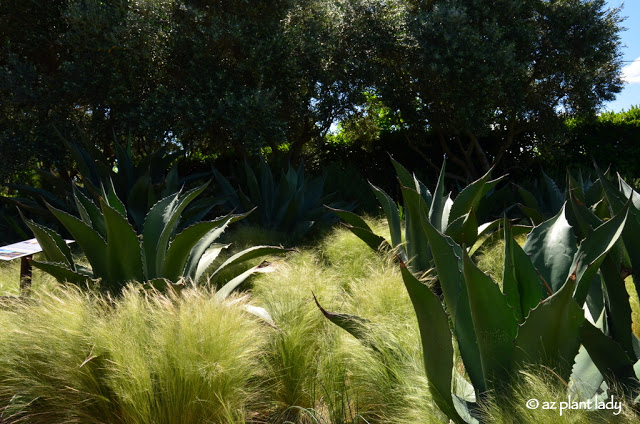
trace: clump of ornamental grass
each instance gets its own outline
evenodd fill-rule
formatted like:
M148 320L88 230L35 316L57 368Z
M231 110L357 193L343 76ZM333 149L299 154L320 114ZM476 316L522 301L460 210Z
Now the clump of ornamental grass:
M280 331L271 339L264 362L274 391L266 394L271 404L268 422L325 423L421 422L440 415L430 402L423 366L417 323L398 269L391 259L375 253L345 228L337 228L320 241L320 250L303 250L296 254L291 254L275 273L257 276L252 291L253 301L270 311ZM356 315L369 321L371 344L367 346L329 322L315 305L314 294L327 310Z
M0 323L4 330L0 335L0 417L5 422L49 423L53 422L86 423L120 422L125 423L236 423L246 421L261 395L259 357L264 348L265 336L272 330L242 309L242 302L217 301L210 290L190 288L180 294L142 294L139 288L130 285L117 300L67 285L37 296L31 301L0 311Z
M76 289L59 287L46 293L35 292L33 302L16 302L9 307L0 309L0 366L0 419L4 422L47 423L58 422L83 423L114 422L119 420L118 406L113 402L114 397L103 377L102 369L106 358L93 355L99 338L95 337L96 324L107 310L104 300Z
M313 422L312 416L321 408L325 394L333 392L333 379L326 380L327 374L334 374L341 366L339 358L332 362L327 362L327 357L332 355L338 332L322 315L313 302L313 292L318 296L335 299L340 292L335 283L336 277L332 270L321 266L315 253L310 250L303 250L298 253L290 254L286 263L279 264L276 272L258 276L255 280L252 291L253 302L269 311L278 329L268 340L263 362L267 375L266 385L270 388L265 393L263 414L267 416L267 421L278 422Z
M572 403L575 409L570 409L569 405L570 401L566 383L561 380L551 371L545 368L531 368L514 375L514 380L507 392L499 397L491 397L481 404L484 422L497 424L526 423L576 424L637 423L640 418L629 402L614 396L614 402L621 402L620 409L610 409L590 410L586 409L587 404L583 403L582 407L578 404ZM573 395L570 402L583 400ZM611 393L605 402L611 399Z

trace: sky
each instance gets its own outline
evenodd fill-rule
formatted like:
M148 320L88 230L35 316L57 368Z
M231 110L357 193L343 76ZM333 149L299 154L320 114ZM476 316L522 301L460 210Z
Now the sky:
M607 0L608 7L616 7L623 5L621 16L627 17L621 25L627 29L621 33L623 61L623 78L626 82L622 92L617 95L616 100L605 104L606 110L617 112L628 109L634 105L640 106L640 0Z

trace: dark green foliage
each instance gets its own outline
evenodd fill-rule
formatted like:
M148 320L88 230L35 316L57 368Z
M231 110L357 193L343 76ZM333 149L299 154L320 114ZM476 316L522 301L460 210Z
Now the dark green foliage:
M439 182L433 194L399 164L395 163L403 193L405 216L405 242L401 246L394 241L405 284L413 303L422 336L426 372L431 393L440 409L455 422L477 422L475 405L460 398L465 388L451 382L461 380L451 358L450 337L455 337L463 364L475 391L475 400L481 402L490 393L509 396L508 389L514 375L533 365L541 365L553 370L562 381L569 381L586 400L602 393L601 386L606 379L609 389L615 392L617 383L625 395L636 395L640 387L637 383L640 356L635 347L639 342L632 332L629 296L624 287L625 269L631 269L631 258L637 258L637 244L630 237L640 213L631 200L636 194L620 177L618 189L597 169L599 186L606 206L599 211L607 216L599 217L578 200L578 196L584 199L585 193L570 176L571 196L557 215L535 227L529 234L523 249L516 244L508 221L504 232L505 246L502 288L471 261L463 236L450 229L456 221L471 214L477 202L487 191L488 175L464 188L454 201L444 197ZM356 216L346 213L339 213L351 230L373 248L380 248L371 229ZM400 240L400 225L395 206L383 193L373 187L387 216L393 240ZM359 331L350 333L367 344L367 333L356 317L345 316L341 321L330 320L347 330L357 324ZM423 274L431 265L436 271L429 271L429 277L440 282L429 287L414 276ZM436 353L434 338L449 356L446 360ZM413 266L411 273L405 264L408 259ZM478 224L468 225L478 233Z
M25 221L42 246L47 262L33 261L34 265L51 274L59 280L79 284L92 280L100 280L101 290L118 295L128 283L139 282L150 288L165 289L169 287L180 288L187 282L198 282L208 268L228 244L214 244L229 225L247 215L227 215L211 221L200 222L180 231L176 232L182 211L205 189L206 185L183 193L180 191L161 200L151 208L144 221L142 238L138 236L127 219L123 204L116 195L101 197L99 207L79 192L74 193L81 219L62 211L46 205L68 231L80 248L91 265L90 269L75 263L68 246L57 233L30 220ZM263 255L281 252L282 248L266 246L257 246L238 253L223 263L212 272L209 278L213 278L229 266ZM232 280L226 294L235 288L253 272L258 272L259 268L253 269Z
M244 161L244 174L236 175L237 187L215 169L213 171L224 206L228 212L233 211L242 213L257 209L253 216L256 223L265 229L282 234L284 240L289 242L300 241L312 228L316 228L322 223L331 219L331 214L323 207L330 204L332 196L324 191L325 176L310 178L304 171L302 164L296 168L289 165L286 171L281 172L279 178L274 177L270 167L261 157L256 172L249 162ZM344 208L350 206L343 202L330 205Z
M564 135L555 139L544 139L540 145L540 160L545 166L563 168L569 164L579 167L590 167L593 160L597 161L601 166L613 168L623 176L632 181L640 177L640 170L635 159L640 154L638 144L640 137L640 107L634 106L628 110L617 113L613 112L605 112L592 119L566 119Z

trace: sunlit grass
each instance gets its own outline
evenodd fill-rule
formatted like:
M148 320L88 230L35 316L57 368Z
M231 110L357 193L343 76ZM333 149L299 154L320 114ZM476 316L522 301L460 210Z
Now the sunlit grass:
M537 368L533 367L514 376L514 381L506 395L499 399L493 398L488 399L482 406L483 414L487 423L505 424L518 423L588 424L597 423L637 423L640 418L627 400L614 397L614 402L621 402L620 409L606 409L594 410L580 409L576 404L574 409L569 409L569 402L578 400L574 397L570 400L565 384L552 372L543 368ZM530 408L526 405L535 406Z
M116 301L70 287L60 287L47 293L36 296L33 302L15 304L0 311L1 336L0 357L0 404L6 405L0 417L7 422L50 423L60 422L95 423L113 422L136 423L238 423L247 420L251 408L258 401L261 388L259 360L267 333L257 319L243 311L239 304L216 301L209 290L188 289L179 296L153 294L145 297L136 289L129 289Z
M215 287L186 288L181 294L144 293L132 285L117 300L71 286L61 286L35 269L32 301L5 304L0 312L0 422L49 423L300 423L343 424L448 422L431 400L426 379L416 318L398 269L392 258L374 252L345 228L338 227L314 244L272 259L275 272L253 276L242 288L244 298L237 303L214 300ZM534 368L517 376L507 398L487 399L482 405L487 423L553 422L558 423L633 422L638 419L626 403L620 418L609 412L570 411L561 417L557 410L527 409L526 400L558 401L567 400L567 388L550 373ZM325 319L313 300L314 294L326 310L367 318L373 350ZM480 268L501 282L503 245L499 242L486 247L476 255ZM19 261L0 267L0 295L17 293ZM276 322L274 327L245 312L241 305L248 303L265 308ZM271 235L254 228L246 231L238 250L259 240L269 243ZM378 234L388 233L382 221L368 220Z

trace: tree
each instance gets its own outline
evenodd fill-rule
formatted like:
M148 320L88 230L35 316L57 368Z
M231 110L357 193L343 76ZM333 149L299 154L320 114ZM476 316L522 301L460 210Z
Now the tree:
M155 150L161 144L174 144L197 154L218 155L229 151L242 157L268 147L294 161L306 143L321 138L336 118L348 114L361 99L367 79L362 67L373 43L360 30L378 21L364 0L358 2L309 0L214 0L58 0L41 9L34 3L9 0L0 4L0 21L8 24L0 29L0 117L0 144L7 157L15 158L14 167L3 166L5 177L32 160L46 166L61 163L64 150L53 136L52 125L72 140L82 132L109 156L113 156L113 135L133 141L134 152L143 153Z
M408 129L405 133L409 146L415 149L436 169L440 162L432 160L430 152L444 151L464 179L472 179L502 161L509 152L519 149L518 138L521 134L547 131L564 115L585 117L594 114L604 101L610 100L621 90L619 33L621 20L618 9L605 9L605 0L433 0L429 1L399 0L404 10L402 22L398 29L394 48L401 52L393 63L376 80L376 88L386 104L399 113ZM422 138L429 140L423 146L427 152L418 148Z

